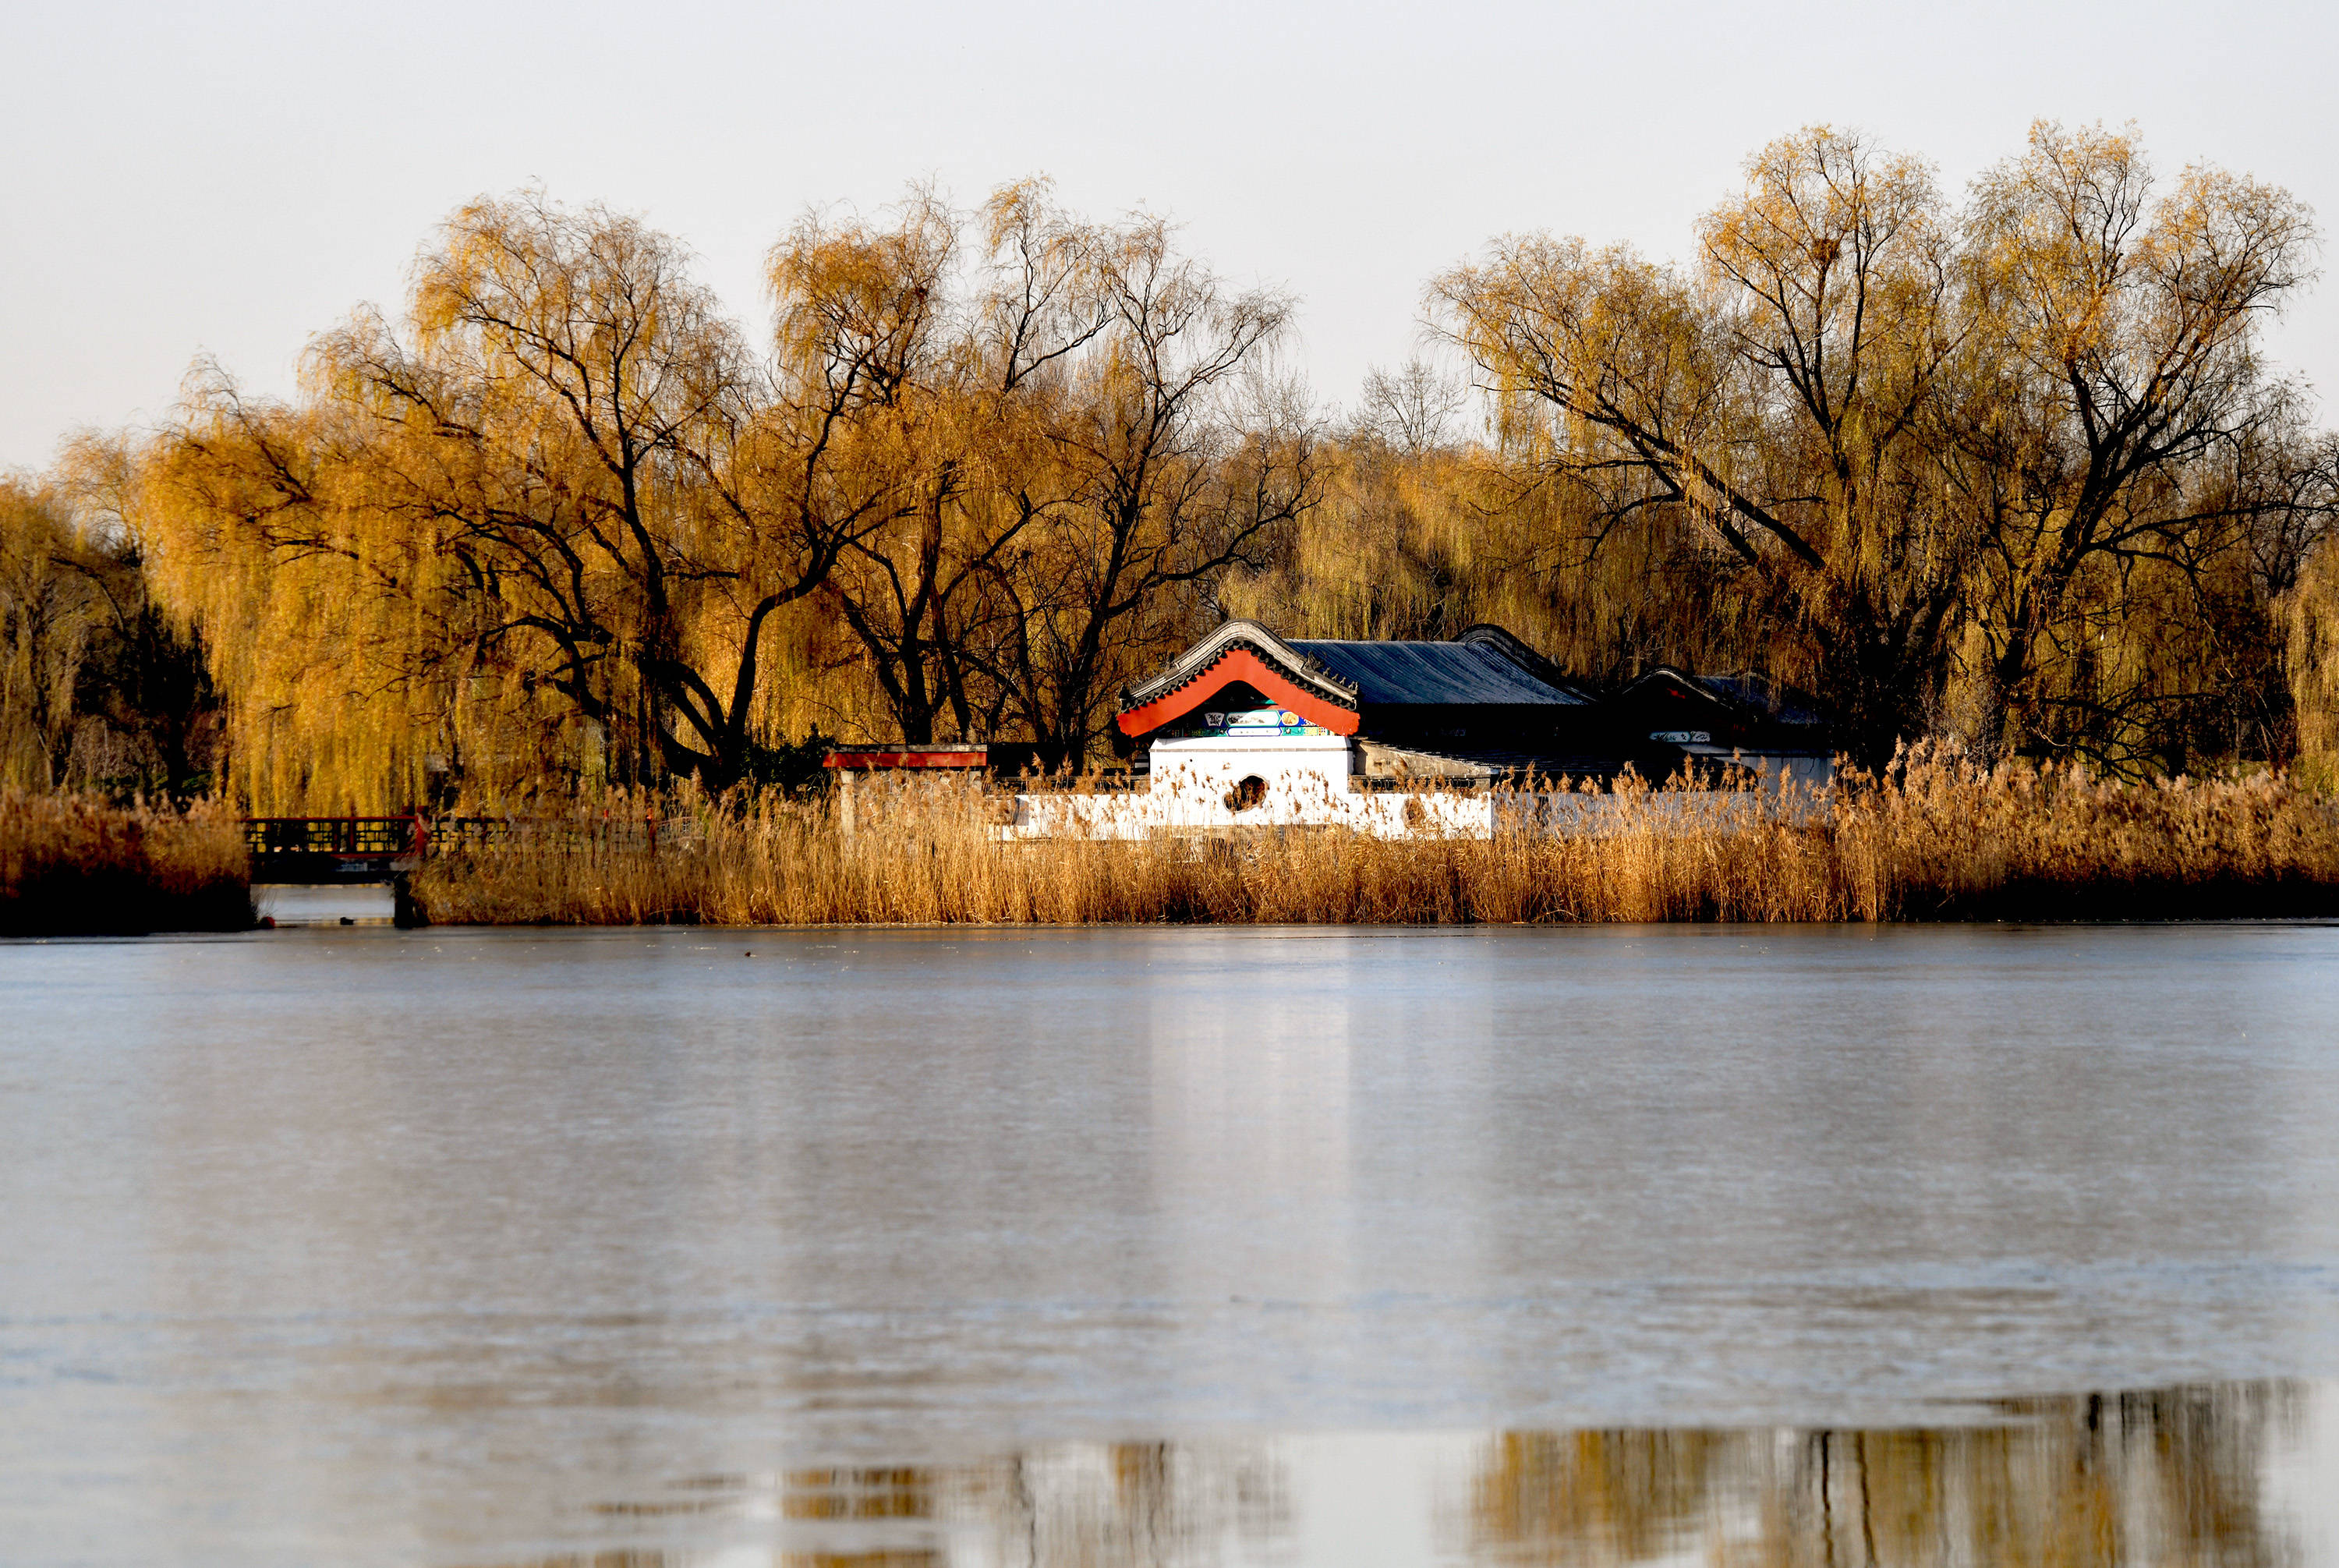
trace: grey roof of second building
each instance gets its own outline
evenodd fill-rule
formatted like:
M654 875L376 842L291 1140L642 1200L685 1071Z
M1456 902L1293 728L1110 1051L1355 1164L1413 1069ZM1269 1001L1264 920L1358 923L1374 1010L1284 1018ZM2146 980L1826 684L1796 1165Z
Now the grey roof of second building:
M1288 639L1288 646L1355 688L1358 703L1380 705L1582 705L1584 697L1545 682L1498 648L1485 642L1431 642Z

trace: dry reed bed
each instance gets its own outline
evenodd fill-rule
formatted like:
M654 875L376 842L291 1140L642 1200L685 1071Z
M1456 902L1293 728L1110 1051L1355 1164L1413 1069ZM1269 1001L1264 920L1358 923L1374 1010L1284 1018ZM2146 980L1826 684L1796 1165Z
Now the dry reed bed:
M1596 833L1382 841L1341 832L1265 829L1204 840L999 842L987 799L967 786L936 784L861 793L859 832L845 836L826 806L763 800L696 804L701 827L693 845L653 853L550 839L429 862L415 878L415 895L429 919L459 922L798 924L1191 922L1312 923L2226 917L2339 913L2339 824L2331 807L2271 778L2127 784L2068 770L1979 769L1919 759L1882 781L1857 781L1828 800L1781 811L1774 800L1627 785L1598 802Z
M117 807L87 796L0 792L0 935L134 934L164 930L240 930L254 923L248 858L238 818L219 803L200 804L183 813L164 807Z

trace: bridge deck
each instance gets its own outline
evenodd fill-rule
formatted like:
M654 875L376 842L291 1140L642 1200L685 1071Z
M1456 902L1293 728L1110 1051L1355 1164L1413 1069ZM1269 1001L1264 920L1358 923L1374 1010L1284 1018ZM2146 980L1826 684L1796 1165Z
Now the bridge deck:
M390 883L414 868L428 845L429 827L420 816L364 817L355 815L337 818L248 818L243 823L254 883Z

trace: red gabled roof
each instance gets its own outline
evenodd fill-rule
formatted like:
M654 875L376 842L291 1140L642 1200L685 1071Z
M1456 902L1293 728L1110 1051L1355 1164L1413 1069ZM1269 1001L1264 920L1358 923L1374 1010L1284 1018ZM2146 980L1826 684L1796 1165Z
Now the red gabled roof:
M1249 647L1237 645L1225 647L1202 669L1187 674L1182 683L1120 714L1117 722L1123 734L1133 736L1148 734L1196 709L1229 685L1245 684L1309 722L1339 735L1355 735L1360 719L1355 708L1339 706L1300 684Z

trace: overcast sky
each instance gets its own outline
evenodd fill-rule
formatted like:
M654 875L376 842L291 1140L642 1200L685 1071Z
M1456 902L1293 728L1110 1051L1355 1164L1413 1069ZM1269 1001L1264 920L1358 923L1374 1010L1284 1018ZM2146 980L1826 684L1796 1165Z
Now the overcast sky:
M881 208L912 178L932 175L966 202L1005 179L1046 172L1076 207L1101 215L1140 205L1182 221L1190 246L1231 277L1289 288L1303 303L1294 358L1325 400L1352 400L1364 370L1413 351L1424 279L1503 232L1547 228L1685 256L1694 216L1732 185L1746 153L1798 124L1831 121L1933 158L1951 189L2018 146L2032 118L2137 123L2164 172L2209 160L2282 183L2339 222L2339 6L2186 4L1524 5L923 4L340 6L309 4L11 5L0 27L8 87L0 99L0 466L43 464L70 429L162 418L192 358L208 351L254 389L287 391L302 343L362 301L396 303L408 261L433 224L467 196L539 182L563 201L604 200L683 237L734 312L761 331L760 254L808 203ZM2339 384L2339 284L2304 298L2274 335L2277 353L2327 391Z

